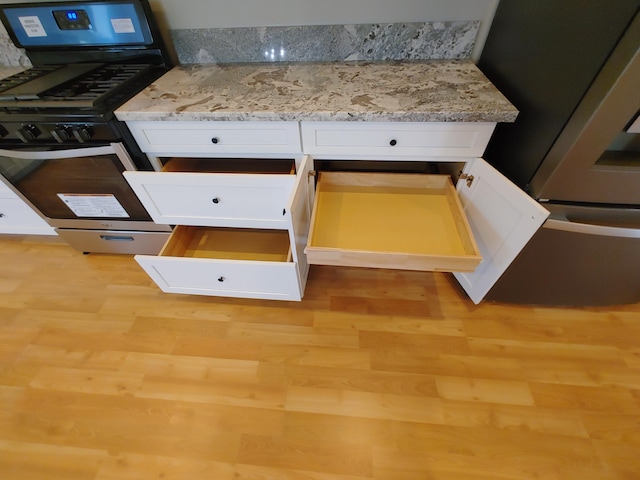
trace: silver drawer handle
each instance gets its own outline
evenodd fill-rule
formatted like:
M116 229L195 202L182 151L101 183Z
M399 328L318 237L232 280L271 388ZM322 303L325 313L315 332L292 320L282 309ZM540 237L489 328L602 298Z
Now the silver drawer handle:
M133 241L135 240L133 236L125 235L100 235L100 239L107 241Z

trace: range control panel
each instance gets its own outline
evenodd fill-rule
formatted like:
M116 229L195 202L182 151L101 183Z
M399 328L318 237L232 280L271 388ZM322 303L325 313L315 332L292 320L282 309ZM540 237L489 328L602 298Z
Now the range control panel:
M151 45L153 40L142 4L139 0L129 0L89 1L50 3L33 3L0 5L0 18L16 46L21 48L34 49L57 47L85 48L99 46L124 46Z
M35 145L42 144L50 145L61 144L88 144L103 143L117 140L117 136L112 132L108 124L92 123L10 123L0 123L0 149L5 144L31 144Z

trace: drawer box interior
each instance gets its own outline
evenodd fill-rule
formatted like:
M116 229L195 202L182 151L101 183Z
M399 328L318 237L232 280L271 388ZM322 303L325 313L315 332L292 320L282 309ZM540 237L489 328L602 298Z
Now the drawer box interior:
M295 161L292 159L265 159L243 158L197 158L171 157L164 159L162 170L164 172L218 173L246 173L269 174L288 174L295 175Z
M427 175L384 173L339 172L319 172L311 228L306 250L308 263L319 264L434 271L473 271L482 260L451 180L448 175Z
M198 227L190 226L177 226L159 256L237 260L285 262L292 262L292 257L287 230L261 230L233 228Z

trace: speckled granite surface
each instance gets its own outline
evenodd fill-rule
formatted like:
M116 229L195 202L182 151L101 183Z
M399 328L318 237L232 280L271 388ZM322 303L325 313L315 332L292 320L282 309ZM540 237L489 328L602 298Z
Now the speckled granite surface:
M0 66L21 67L31 67L31 62L25 53L23 49L18 49L13 43L6 32L0 32Z
M117 117L122 120L209 120L242 121L257 120L360 121L462 121L513 122L518 112L486 78L471 61L449 61L375 63L303 63L281 64L244 64L179 66L170 71L117 110Z
M469 58L478 32L479 21L452 21L448 22L427 22L384 24L326 25L197 29L173 30L171 35L180 64L303 61L373 61L406 60L457 59Z

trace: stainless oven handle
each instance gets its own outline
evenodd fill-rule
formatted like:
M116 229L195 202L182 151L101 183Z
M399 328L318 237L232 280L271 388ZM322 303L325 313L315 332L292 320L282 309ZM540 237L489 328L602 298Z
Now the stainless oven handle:
M0 156L10 157L29 160L47 160L69 158L115 154L119 156L114 146L119 144L112 144L108 146L81 148L75 148L62 150L40 151L32 151L12 150L0 149Z
M543 226L545 228L567 232L580 233L591 235L596 235L612 237L627 238L640 238L640 229L633 228L617 227L575 222L568 220L547 219Z
M39 151L8 150L4 149L0 149L0 156L29 160L51 160L69 158L77 158L89 156L112 155L116 155L124 166L126 170L136 170L134 163L122 143L112 143L108 146L76 148L63 150Z
M137 169L127 151L122 143L111 143L111 148L113 148L114 152L119 158L124 166L126 170L137 170Z

